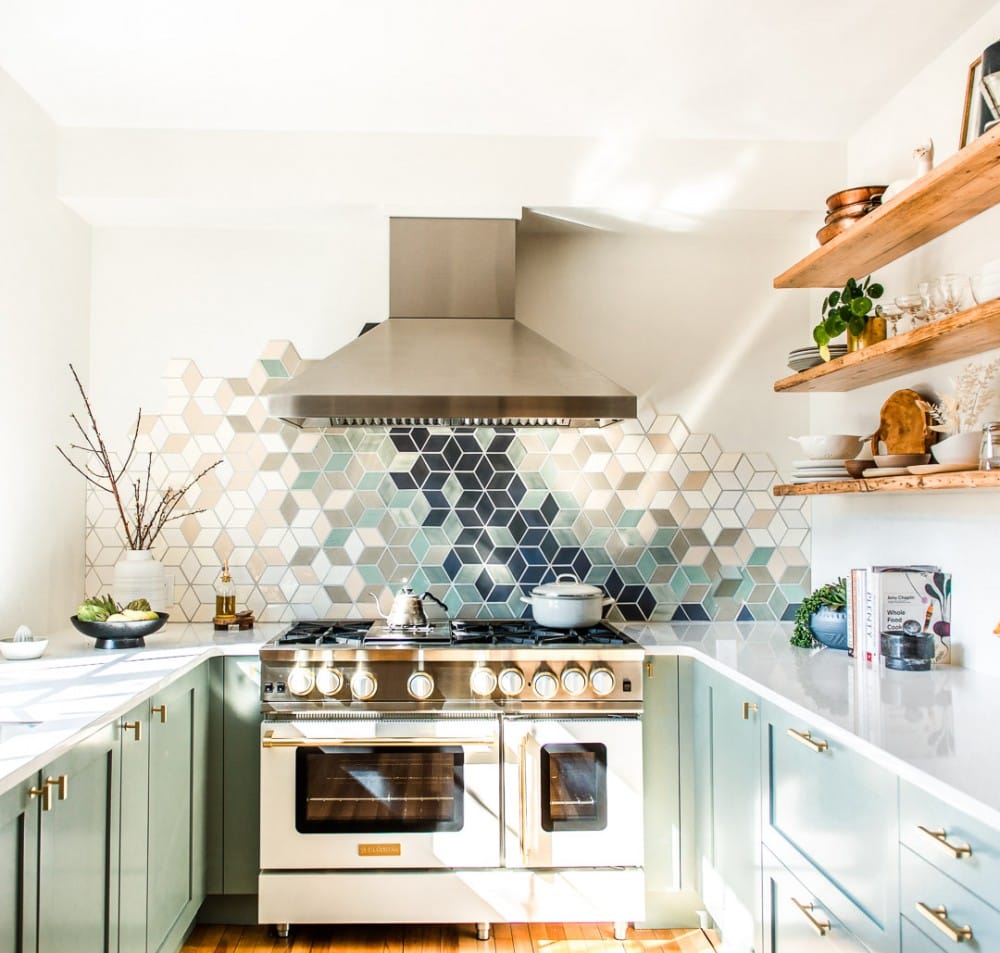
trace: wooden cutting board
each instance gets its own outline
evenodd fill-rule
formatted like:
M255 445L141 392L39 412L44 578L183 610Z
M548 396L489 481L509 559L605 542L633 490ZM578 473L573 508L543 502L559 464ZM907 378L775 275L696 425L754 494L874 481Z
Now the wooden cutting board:
M937 438L937 433L930 429L928 417L920 405L921 395L910 389L901 389L891 394L881 408L879 428L871 437L871 449L873 454L895 454L926 453ZM880 440L884 445L884 451L879 448Z

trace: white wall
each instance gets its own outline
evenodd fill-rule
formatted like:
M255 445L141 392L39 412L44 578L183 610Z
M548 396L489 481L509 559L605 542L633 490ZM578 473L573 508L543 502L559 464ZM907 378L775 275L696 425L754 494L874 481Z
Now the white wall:
M1000 588L997 584L1000 543L1000 498L995 491L815 498L812 504L814 584L842 575L849 566L906 561L937 563L954 574L953 632L958 658L968 667L1000 673L1000 639L991 632L1000 619ZM911 147L930 136L935 140L937 162L957 150L966 76L969 63L1000 36L1000 9L998 5L945 50L858 131L849 144L849 166L852 182L886 181L912 173ZM877 273L891 297L915 289L917 283L946 272L973 273L985 260L1000 257L1000 209L993 209ZM940 394L950 392L949 378L966 364L967 360L873 385L845 395L817 395L810 399L813 432L870 432L877 424L880 405L892 391L904 386ZM996 356L991 352L975 358L978 363Z
M54 445L73 439L68 414L79 407L67 364L71 361L83 375L88 372L89 228L56 199L57 130L27 96L0 71L0 405L3 409L4 460L0 480L0 636L8 638L19 623L27 623L40 635L56 624L64 626L82 594L84 565L83 512L84 480L58 459Z

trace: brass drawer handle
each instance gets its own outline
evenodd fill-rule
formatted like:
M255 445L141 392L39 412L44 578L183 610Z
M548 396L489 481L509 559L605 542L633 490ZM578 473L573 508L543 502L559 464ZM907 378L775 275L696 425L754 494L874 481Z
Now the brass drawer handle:
M57 778L48 777L45 783L47 787L56 786L58 793L58 800L65 801L68 796L68 775L62 774Z
M167 708L166 704L156 706L151 707L151 714L160 714L160 723L165 724L167 720Z
M922 825L918 825L918 829L933 839L939 844L952 853L955 859L960 859L966 856L971 856L973 852L971 848L968 844L958 844L950 842L947 838L947 832L943 829L930 829Z
M51 788L47 782L40 788L33 787L29 789L28 794L31 799L41 797L42 801L42 809L47 812L51 810L52 806L52 797Z
M812 903L804 904L792 897L792 902L809 922L820 936L825 936L831 928L830 922L817 919L813 914L815 908Z
M918 901L915 909L932 923L953 942L958 943L973 939L973 930L967 925L958 927L947 918L947 911L944 906L930 907L922 902Z
M744 701L742 704L742 716L743 720L749 720L750 714L751 712L755 713L759 711L759 707L756 703Z
M141 720L137 720L134 722L125 722L122 726L123 730L134 731L134 741L141 741Z
M787 734L818 753L828 750L829 745L826 740L814 739L809 731L800 732L791 728L787 728Z

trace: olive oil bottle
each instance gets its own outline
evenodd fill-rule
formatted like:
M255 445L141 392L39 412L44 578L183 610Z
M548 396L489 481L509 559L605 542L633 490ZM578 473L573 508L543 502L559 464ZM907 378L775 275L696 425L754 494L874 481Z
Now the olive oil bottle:
M230 623L236 621L236 590L229 571L228 561L225 561L221 575L215 586L215 623Z

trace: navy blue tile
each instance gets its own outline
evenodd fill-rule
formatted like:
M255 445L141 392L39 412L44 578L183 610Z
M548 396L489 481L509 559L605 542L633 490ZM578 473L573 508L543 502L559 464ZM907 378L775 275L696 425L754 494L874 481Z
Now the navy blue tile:
M555 555L552 559L553 566L568 567L572 567L573 561L579 553L578 547L572 547L562 546L557 551Z
M453 551L463 565L480 565L482 561L474 544L469 546L456 546Z
M541 549L536 546L525 545L520 548L520 552L527 564L536 566L547 567L548 561Z
M604 584L605 589L609 595L617 600L620 596L624 588L624 584L616 570L612 569L607 578Z
M481 535L481 531L477 529L462 529L454 543L461 546L471 546L475 544Z
M411 490L417 488L417 484L411 473L405 472L392 472L390 475L396 487L402 490Z
M525 509L520 511L525 523L530 527L546 527L550 525L551 521L546 519L540 510L530 509Z
M442 453L450 438L450 434L430 434L422 449L424 453Z
M641 620L648 620L652 615L656 607L656 598L648 587L644 587L642 593L637 601L637 606L641 613Z
M420 456L418 457L411 468L410 472L417 485L421 485L426 479L430 471L427 465Z
M495 453L489 452L486 456L492 469L498 473L511 473L515 469L514 465L508 456L504 453Z
M646 587L639 585L629 585L623 587L617 598L619 604L623 603L636 604L642 593Z
M493 473L489 478L484 485L486 489L496 491L501 491L505 490L509 481L509 475L501 473Z
M557 539L551 533L546 532L543 537L540 546L543 552L551 563L553 559L558 552L560 547Z
M586 578L592 567L592 562L583 550L579 549L572 563L572 570L578 578L582 580Z
M450 510L451 505L443 492L439 490L430 490L425 486L422 491L424 497L432 509Z
M475 583L476 588L485 601L488 597L495 584L493 580L489 575L485 568L477 579Z
M689 621L684 604L680 604L675 609L671 617L671 621Z
M527 564L519 550L512 548L498 548L494 551L493 558L507 566L513 578L518 579L525 568Z
M450 471L450 466L443 454L423 452L421 458L428 469L432 473Z
M521 545L529 547L538 547L547 534L547 530L543 527L533 527L527 529L523 534L521 540Z
M443 508L431 509L423 521L423 526L443 526L449 514L450 510Z
M534 586L540 584L548 572L547 566L542 565L527 565L517 578L522 589L529 590Z
M462 564L458 555L455 550L451 550L446 557L442 565L445 571L450 579L455 579Z
M437 472L431 471L423 483L423 490L439 490L443 488L449 476L449 472Z
M527 529L527 525L520 513L516 512L510 519L507 524L509 530L516 543L521 543Z
M482 490L465 490L459 497L455 504L456 508L475 508L482 496Z
M476 466L475 471L482 485L486 486L495 473L494 469L490 464L488 459L484 454Z
M507 450L514 439L514 434L511 432L498 432L491 441L487 449L491 453L502 453Z
M498 505L495 513L491 521L491 525L496 526L510 526L518 516L516 510L502 507Z
M547 523L551 525L555 518L559 514L559 509L558 505L550 493L548 494L543 501L541 508L541 512Z
M473 471L456 471L455 476L460 486L464 489L473 489L478 491L482 489L480 482Z
M462 525L466 527L474 527L483 525L482 520L478 513L473 509L456 509L455 512Z
M405 453L417 452L419 448L408 428L395 428L390 431L390 438L397 451Z
M523 498L526 492L526 488L519 476L514 475L511 479L507 489L515 504L519 504Z
M745 603L739 612L736 621L743 622L752 622L756 621L748 606Z
M506 603L514 591L514 587L508 584L496 584L487 597L487 601L491 603Z
M708 622L710 618L705 608L699 603L687 603L685 606L688 618L691 621Z
M416 447L422 449L425 445L430 436L428 429L424 427L415 427L411 429L411 435Z
M480 454L482 450L475 436L474 428L456 428L455 433L455 439L464 453L471 453Z
M460 458L454 466L455 471L474 471L480 462L481 454L477 453L463 452Z
M617 607L624 620L629 621L644 621L646 617L643 613L643 611L637 604L631 603L622 604L618 602Z
M475 545L475 551L482 562L486 562L494 556L494 546L486 533L483 533Z
M461 457L462 451L457 441L452 437L447 440L441 452L443 456L452 469Z
M781 621L794 621L797 612L800 606L798 603L790 603L781 615Z

